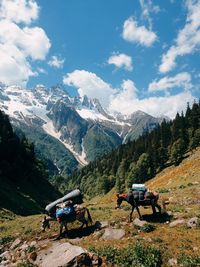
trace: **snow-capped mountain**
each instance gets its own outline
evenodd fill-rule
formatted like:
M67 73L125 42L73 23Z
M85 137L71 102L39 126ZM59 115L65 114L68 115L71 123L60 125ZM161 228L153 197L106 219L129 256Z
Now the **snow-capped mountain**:
M70 151L76 159L81 165L85 165L90 161L102 156L122 143L130 139L136 138L146 130L152 130L161 120L157 119L141 111L134 113L130 116L125 117L120 114L113 116L103 109L98 99L90 99L86 96L82 97L70 97L66 90L62 86L58 86L47 88L41 84L32 89L27 89L17 86L6 86L0 82L0 109L9 115L14 124L20 126L21 130L25 130L26 134L30 130L29 136L33 136L39 131L58 140L66 149Z

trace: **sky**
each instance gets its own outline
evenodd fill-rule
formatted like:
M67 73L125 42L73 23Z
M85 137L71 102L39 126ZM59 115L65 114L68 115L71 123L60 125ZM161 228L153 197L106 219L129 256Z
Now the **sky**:
M155 116L166 116L173 118L177 112L184 110L188 102L192 103L200 98L200 0L64 0L0 0L0 81L8 85L17 84L31 89L39 83L49 87L62 83L71 95L86 95L91 98L98 98L105 109L113 113L120 112L125 115L129 115L137 110L141 110Z

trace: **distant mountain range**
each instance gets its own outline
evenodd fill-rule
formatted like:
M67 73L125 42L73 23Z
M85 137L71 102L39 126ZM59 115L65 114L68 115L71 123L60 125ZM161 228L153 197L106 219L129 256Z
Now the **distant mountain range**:
M34 88L30 89L26 89L19 86L6 86L0 82L0 109L10 116L11 122L19 133L24 132L27 137L35 143L37 153L45 160L52 174L71 174L78 166L83 165L100 157L114 149L123 143L137 138L146 131L150 131L164 119L162 118L155 118L141 111L137 111L129 116L124 116L120 113L116 115L111 114L102 107L98 99L90 99L86 96L82 97L70 97L66 90L61 86L57 86L49 88L42 85L38 85Z

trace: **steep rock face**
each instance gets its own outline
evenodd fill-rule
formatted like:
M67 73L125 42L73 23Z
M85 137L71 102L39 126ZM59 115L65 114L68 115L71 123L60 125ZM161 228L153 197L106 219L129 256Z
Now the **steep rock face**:
M128 132L124 137L124 141L122 142L126 143L128 140L132 140L131 141L136 139L141 135L146 132L149 132L153 130L162 120L161 118L159 121L159 119L152 116L146 113L141 111L137 111L132 114L131 115L126 121L130 124L134 126L130 128Z
M88 122L81 118L74 108L70 107L61 101L58 101L52 108L49 114L48 115L52 121L55 128L57 132L60 132L60 139L64 141L67 141L68 144L72 145L75 151L79 153L81 153L82 149L82 140L85 135L87 131L88 126Z
M103 126L97 123L90 126L84 138L84 147L86 147L85 151L88 156L89 154L88 160L91 161L95 159L100 158L121 144L122 140L115 132L110 129Z

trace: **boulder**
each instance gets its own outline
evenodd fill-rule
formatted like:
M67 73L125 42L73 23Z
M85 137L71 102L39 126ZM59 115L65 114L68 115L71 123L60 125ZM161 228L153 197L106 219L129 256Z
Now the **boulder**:
M143 227L146 223L147 225L147 222L143 220L138 219L137 217L133 222L134 225L138 227Z
M37 259L37 253L35 251L31 252L28 256L29 260L34 261Z
M78 246L72 245L69 243L61 243L57 242L55 243L54 243L48 248L39 252L38 253L37 258L35 262L39 267L48 267L69 266L70 261L71 263L76 260L78 256L83 255L79 258L88 258L84 255L88 252L82 248ZM72 265L70 266L74 266L76 265ZM80 266L82 265L78 265L76 266Z
M78 266L92 267L93 265L92 266L92 261L88 254L89 253L83 253L77 256L65 265L63 266L68 267L80 267Z
M107 240L118 240L124 237L125 235L125 231L122 229L116 229L110 228L106 228L104 233L102 237L102 239Z
M190 219L189 220L187 223L188 228L197 228L198 224L198 217L194 217Z
M169 225L170 227L174 227L178 225L184 224L185 222L185 220L183 219L179 219L177 220L176 220L170 223Z
M173 258L171 258L170 260L169 258L168 264L169 262L169 266L176 266L177 264L177 259Z
M21 242L21 241L18 237L12 244L10 248L12 250L18 247Z

